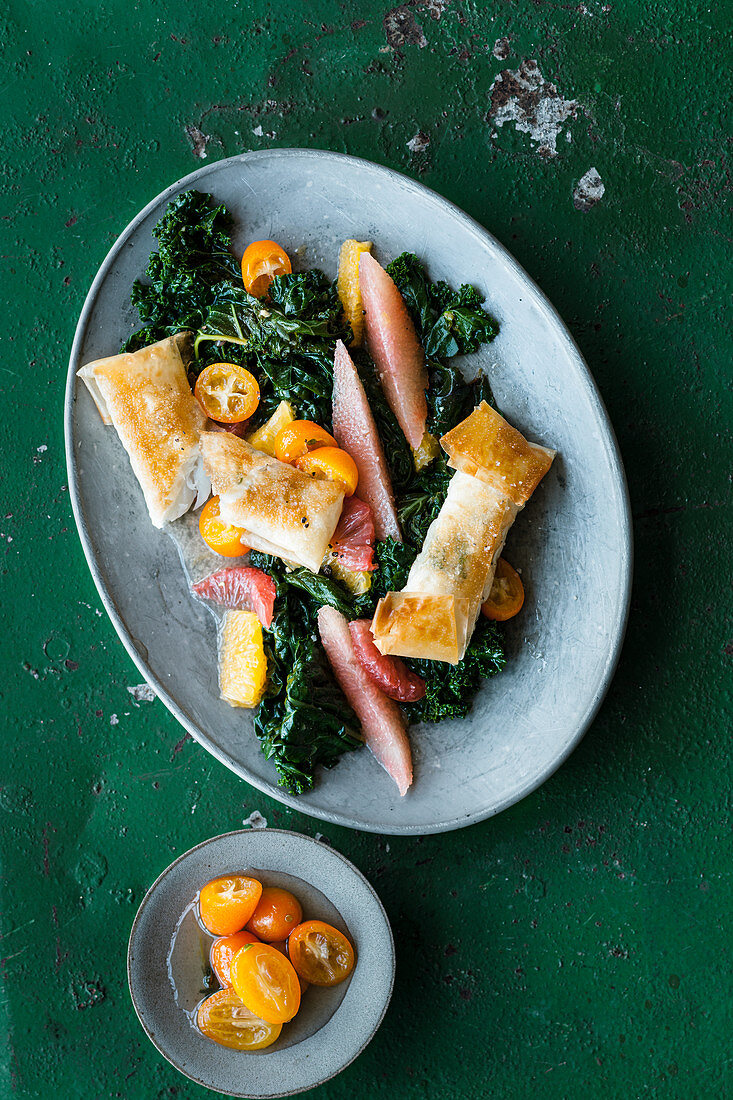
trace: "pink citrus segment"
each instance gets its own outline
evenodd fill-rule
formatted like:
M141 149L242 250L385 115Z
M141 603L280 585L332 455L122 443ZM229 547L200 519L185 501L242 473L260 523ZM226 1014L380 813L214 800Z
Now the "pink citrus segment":
M411 671L400 658L388 655L382 655L374 643L370 620L356 620L348 623L356 659L375 684L391 698L401 702L413 702L423 698L426 692L425 680Z
M352 572L373 571L376 567L373 558L375 531L374 523L370 506L353 495L345 500L339 522L330 543L330 548L340 563Z
M377 429L365 392L355 367L343 342L337 341L334 359L333 411L334 434L340 446L350 454L355 462L359 473L358 494L371 507L377 537L381 540L391 537L401 543L402 538L395 508L390 475Z
M232 610L245 610L254 612L264 627L269 629L272 621L276 587L271 577L260 569L249 567L231 567L219 570L196 584L192 585L192 592L200 598L209 599L218 604Z
M347 699L360 720L366 744L381 765L396 783L401 795L405 794L412 782L412 758L404 719L396 703L385 694L370 678L355 657L348 622L342 614L330 606L323 606L318 613L318 627L321 640L334 673Z
M415 449L419 449L425 430L427 414L426 391L428 383L424 352L418 341L414 326L401 295L392 279L370 253L363 252L359 261L360 283L368 348L378 370L387 399L410 445Z

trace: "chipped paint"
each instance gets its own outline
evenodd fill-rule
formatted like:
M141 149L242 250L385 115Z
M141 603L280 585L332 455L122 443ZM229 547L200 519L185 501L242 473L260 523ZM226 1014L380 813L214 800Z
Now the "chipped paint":
M207 145L211 139L210 135L204 134L198 127L191 125L185 125L185 131L191 143L192 154L199 159L205 159L207 156Z
M509 55L511 51L509 37L499 37L495 42L491 52L494 57L500 60L505 60Z
M142 701L153 703L156 697L152 688L146 683L139 683L141 684L127 686L127 691L132 697L137 706Z
M249 827L254 830L266 829L268 826L268 820L263 816L259 810L254 810L248 817L243 820L243 825Z
M408 5L401 5L387 12L383 19L383 26L388 46L395 50L399 50L406 45L414 45L421 49L428 44L421 25L417 22L413 13Z
M605 193L605 186L601 179L600 175L595 167L591 167L579 180L573 191L573 205L578 211L586 212L598 203Z
M577 118L581 105L578 101L564 98L553 83L546 81L536 61L531 59L521 62L517 71L504 70L497 75L489 90L491 105L488 116L498 128L507 123L512 123L516 130L529 134L538 154L548 158L557 156L557 140L566 121Z
M406 144L407 148L413 153L420 153L425 151L430 145L430 136L423 131L418 131Z

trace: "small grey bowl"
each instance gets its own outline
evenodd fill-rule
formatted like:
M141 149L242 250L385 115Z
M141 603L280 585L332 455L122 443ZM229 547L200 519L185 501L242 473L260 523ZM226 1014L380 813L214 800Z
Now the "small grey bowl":
M395 957L393 936L384 908L369 882L347 859L329 847L309 837L282 830L239 830L209 839L186 852L166 868L146 893L132 927L128 950L128 979L133 1004L144 1030L162 1055L183 1074L201 1085L226 1095L262 1099L292 1095L318 1085L339 1073L361 1053L378 1029L389 1003L394 981ZM304 919L322 919L348 933L355 948L357 962L350 978L332 989L309 988L304 995L299 1013L271 1048L251 1053L229 1049L205 1038L193 1025L196 1007L208 992L203 985L209 945L214 939L203 934L194 915L194 903L200 888L213 877L243 871L256 872L263 884L291 888L303 905Z

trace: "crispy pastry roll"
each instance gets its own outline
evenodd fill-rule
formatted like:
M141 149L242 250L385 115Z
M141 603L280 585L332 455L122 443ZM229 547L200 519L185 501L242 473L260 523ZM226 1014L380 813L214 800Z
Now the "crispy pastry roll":
M182 355L190 334L183 332L132 353L123 353L86 364L77 372L90 392L105 423L114 425L142 489L151 520L157 528L185 513L195 501L200 504L210 493L210 483L204 471L199 444L200 435L208 420L191 392Z
M218 495L220 517L224 522L244 529L243 541L251 548L275 555L290 563L302 565L314 572L318 571L341 514L344 494L335 482L314 479L294 467L279 461L229 433L204 432L200 438L206 471L211 479L214 493Z
M450 456L450 465L456 469L440 512L429 528L421 551L412 566L403 592L389 593L378 604L371 628L377 648L383 653L457 663L464 657L482 603L488 598L498 560L513 521L552 462L554 452L530 443L484 402L441 440Z

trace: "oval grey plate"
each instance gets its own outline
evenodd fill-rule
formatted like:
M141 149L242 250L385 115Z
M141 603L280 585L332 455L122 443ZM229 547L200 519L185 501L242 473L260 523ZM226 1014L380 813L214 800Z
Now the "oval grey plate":
M142 1025L155 1047L182 1073L205 1087L233 1096L263 1098L287 1096L321 1084L349 1065L368 1044L382 1021L392 993L395 965L394 943L388 919L379 898L364 876L344 856L310 837L281 830L240 830L209 839L181 856L164 871L145 895L132 927L128 951L128 978L133 1004ZM358 959L350 979L333 989L310 988L304 993L299 1012L272 1047L257 1053L234 1051L206 1039L188 1019L205 994L201 982L211 937L204 937L192 913L192 903L201 887L213 877L243 871L256 871L264 884L292 889L301 901L305 919L323 919L349 933Z
M72 503L84 550L102 600L123 643L146 679L183 726L225 765L270 796L317 818L381 833L430 833L470 825L511 805L540 785L567 757L591 723L613 674L625 629L631 581L631 538L627 489L613 433L595 385L572 338L549 302L504 248L474 220L425 187L386 168L335 153L295 149L250 153L203 167L157 196L126 228L102 264L81 313L72 350L66 402L66 445ZM113 353L138 322L129 300L131 284L144 270L154 241L150 233L171 197L190 186L210 192L229 207L236 218L235 247L257 238L276 238L294 257L296 270L316 265L335 277L339 244L347 237L374 240L377 257L385 263L403 250L416 252L436 278L476 284L486 295L486 307L502 325L498 339L464 362L467 372L487 369L501 412L531 439L557 449L558 459L510 533L505 556L523 572L527 597L523 611L505 630L510 661L503 674L484 684L467 719L411 729L416 781L404 799L366 750L347 754L336 768L321 775L314 791L294 799L275 786L274 770L259 751L249 714L232 709L218 697L214 621L190 596L173 542L150 525L139 488L115 432L104 427L84 386L76 383L75 372L84 362Z

